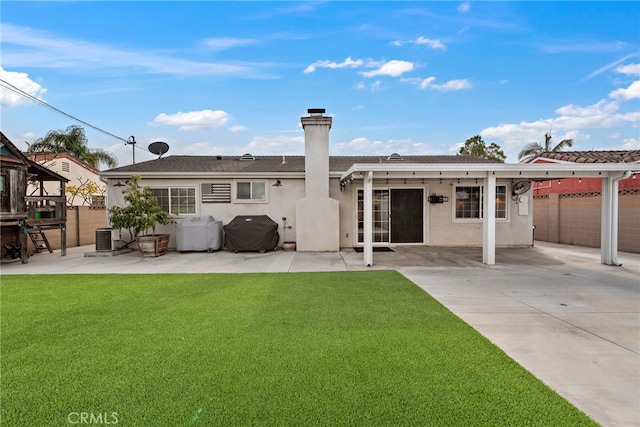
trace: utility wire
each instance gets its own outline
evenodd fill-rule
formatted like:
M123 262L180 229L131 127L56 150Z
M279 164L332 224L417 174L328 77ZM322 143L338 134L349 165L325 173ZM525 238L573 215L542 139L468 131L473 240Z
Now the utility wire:
M66 117L70 118L106 135L124 142L128 144L130 139L125 139L80 119L57 108L49 104L42 100L37 98L2 79L0 79L0 87L4 87L6 89L35 103L51 110ZM149 152L149 151L134 144L134 148L136 148Z

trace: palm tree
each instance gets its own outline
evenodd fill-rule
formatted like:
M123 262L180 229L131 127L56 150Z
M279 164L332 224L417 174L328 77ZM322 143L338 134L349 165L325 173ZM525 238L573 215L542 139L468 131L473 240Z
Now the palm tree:
M100 148L91 149L87 146L88 140L85 134L84 128L77 125L71 125L65 130L57 130L49 131L45 137L37 139L30 143L27 142L28 147L28 151L33 153L40 152L48 152L61 153L66 152L97 169L98 169L100 164L106 164L109 168L117 167L117 159L110 153Z
M545 142L544 146L537 142L533 142L526 145L519 153L518 158L521 162L530 162L541 154L547 152L556 152L563 151L566 147L573 147L574 139L567 139L563 140L551 148L551 131L550 131L545 134Z

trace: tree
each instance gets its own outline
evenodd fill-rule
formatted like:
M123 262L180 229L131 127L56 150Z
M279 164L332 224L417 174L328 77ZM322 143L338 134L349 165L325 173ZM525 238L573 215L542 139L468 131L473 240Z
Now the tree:
M487 146L479 134L474 137L467 139L464 145L459 149L459 154L480 157L496 162L504 163L506 156L499 146L495 142Z
M556 145L552 147L551 144L551 131L545 133L545 141L544 146L537 142L532 142L526 145L519 153L518 158L521 162L530 162L541 154L547 152L559 152L564 150L565 148L573 146L573 139L566 139L561 141Z
M154 235L157 224L166 225L174 222L169 213L162 209L152 191L149 187L139 187L140 176L135 173L127 183L123 193L127 205L123 207L119 206L114 206L109 209L110 217L110 222L113 228L118 229L125 229L129 231L132 239L127 245L134 241L139 234L147 235L148 231L152 229L152 235Z
M37 139L30 143L27 143L29 152L48 152L61 153L66 152L97 169L98 169L100 164L106 164L109 168L117 167L117 159L110 153L100 148L92 149L87 146L88 140L85 134L84 128L77 125L72 125L64 130L57 130L49 131L45 137Z

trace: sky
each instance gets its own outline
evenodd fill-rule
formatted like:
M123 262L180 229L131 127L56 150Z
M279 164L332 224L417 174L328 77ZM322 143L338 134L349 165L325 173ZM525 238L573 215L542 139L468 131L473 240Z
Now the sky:
M121 167L136 162L158 158L147 150L150 143L163 140L171 147L167 155L304 155L304 135L299 121L309 108L324 108L333 121L330 137L330 155L455 154L466 140L479 134L486 144L497 143L506 154L508 163L518 162L518 153L528 142L544 142L544 133L551 132L554 143L571 137L575 142L572 150L640 149L640 1L610 2L366 1L287 2L219 1L176 2L2 1L0 19L0 79L65 113L108 133L101 132L9 90L0 82L1 129L20 148L51 131L77 124L85 128L89 147L106 149L117 157ZM123 141L135 136L135 148Z

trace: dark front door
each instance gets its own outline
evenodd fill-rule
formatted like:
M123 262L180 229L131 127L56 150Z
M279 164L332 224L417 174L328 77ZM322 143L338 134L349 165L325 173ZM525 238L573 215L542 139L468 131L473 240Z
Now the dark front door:
M423 224L424 218L424 208L423 189L391 189L391 243L423 243L424 226Z

